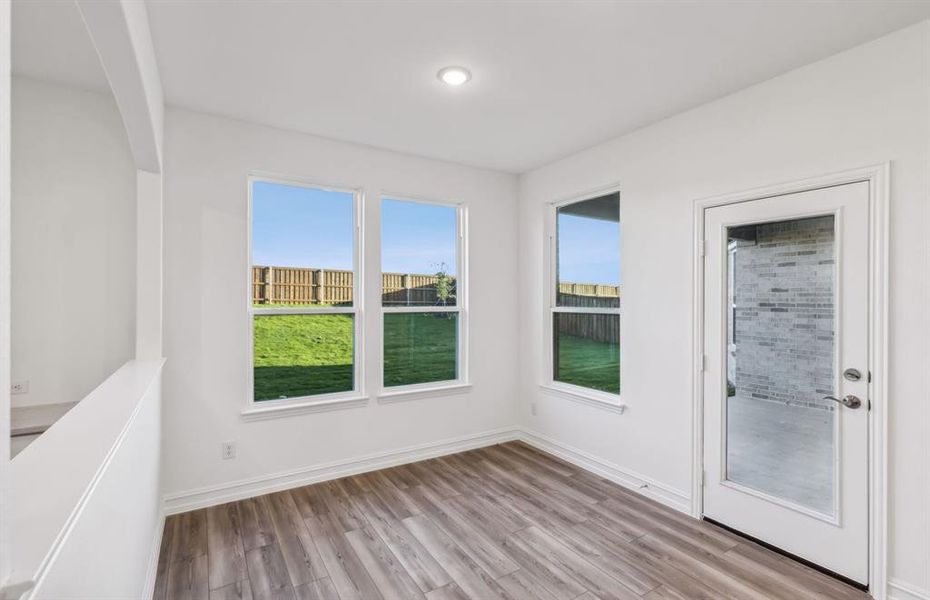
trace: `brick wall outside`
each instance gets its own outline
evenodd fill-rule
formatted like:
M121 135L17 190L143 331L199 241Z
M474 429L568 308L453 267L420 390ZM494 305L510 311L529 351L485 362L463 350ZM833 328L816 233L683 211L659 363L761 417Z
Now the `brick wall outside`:
M729 311L731 340L729 373L739 396L833 410L831 403L820 400L825 395L833 393L834 368L834 217L826 216L759 225L739 235L732 256L731 273L735 311Z

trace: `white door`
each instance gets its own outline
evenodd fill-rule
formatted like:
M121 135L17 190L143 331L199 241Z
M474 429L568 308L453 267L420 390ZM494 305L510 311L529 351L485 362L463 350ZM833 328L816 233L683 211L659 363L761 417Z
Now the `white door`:
M704 516L862 584L868 584L868 404L869 184L860 182L705 209L704 308Z

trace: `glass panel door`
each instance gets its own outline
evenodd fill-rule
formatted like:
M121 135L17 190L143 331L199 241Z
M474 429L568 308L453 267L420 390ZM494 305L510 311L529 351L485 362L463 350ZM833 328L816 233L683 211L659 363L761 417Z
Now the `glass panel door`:
M822 398L834 394L835 358L835 216L830 215L727 227L727 319L726 480L785 502L825 515L836 514L836 404Z
M864 585L869 582L869 381L870 183L856 182L712 206L704 210L702 357L703 475L702 515Z

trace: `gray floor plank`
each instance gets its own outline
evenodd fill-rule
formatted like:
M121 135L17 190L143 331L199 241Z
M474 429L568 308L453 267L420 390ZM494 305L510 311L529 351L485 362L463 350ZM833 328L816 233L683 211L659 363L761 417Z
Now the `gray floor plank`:
M208 600L209 596L208 573L207 554L201 555L172 562L168 568L167 597L171 600Z
M198 510L176 515L175 531L172 536L172 542L169 561L174 562L182 560L188 560L207 553L206 511Z
M514 600L558 600L542 583L539 579L529 574L525 570L521 569L500 578L496 581L507 593Z
M250 583L247 579L223 587L218 589L214 589L210 591L210 600L253 600Z
M276 538L287 567L292 586L296 586L308 583L327 575L321 556L289 491L269 495L269 511Z
M424 514L406 519L402 522L446 570L461 590L470 598L491 600L502 598L492 577L488 574L434 522Z
M545 558L561 567L580 585L604 600L635 600L639 596L620 582L596 567L554 537L535 526L531 526L514 534Z
M439 563L422 545L401 522L393 517L393 512L382 502L380 497L370 494L355 497L356 504L368 515L368 522L394 554L417 584L422 592L428 592L451 583L451 578Z
M337 590L341 600L379 600L382 595L361 563L345 536L342 523L330 513L306 519L306 524L319 551L327 572Z
M246 556L253 600L294 600L295 594L287 571L287 567L278 544L270 544L247 551Z
M295 590L298 600L341 600L335 587L330 578L327 577L296 587Z
M423 599L424 595L409 573L378 535L371 529L366 527L345 533L347 539L384 598L388 600Z
M432 497L427 487L418 486L407 491L417 502L424 512L435 523L467 553L479 565L495 579L520 568L510 559L482 532L469 523L467 518L450 506L442 502L441 498Z
M269 511L267 495L240 501L237 506L240 520L241 534L245 552L272 543L276 541Z

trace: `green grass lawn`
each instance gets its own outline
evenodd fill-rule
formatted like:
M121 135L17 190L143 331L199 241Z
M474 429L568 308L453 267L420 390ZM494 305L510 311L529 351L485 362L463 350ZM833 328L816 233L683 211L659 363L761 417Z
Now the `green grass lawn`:
M420 313L390 313L384 315L384 386L395 386L431 382L453 380L457 378L457 362L456 358L457 346L457 315L453 313L440 314Z
M562 382L611 393L618 394L620 389L619 368L619 344L595 341L580 336L559 335L559 347L555 379Z
M256 401L298 397L353 390L353 317L348 315L275 315L254 317L254 396ZM384 315L384 386L396 386L456 379L457 321L455 316L420 313L389 313ZM619 345L593 341L580 337L561 335L556 380L613 393L619 393Z
M255 401L276 399L353 390L353 315L275 315L271 316L255 316L254 321L254 395Z
M254 396L257 401L296 397L353 390L353 317L349 315L275 315L254 317ZM416 313L393 313L385 315L384 377L386 387L456 379L456 318L443 315Z

